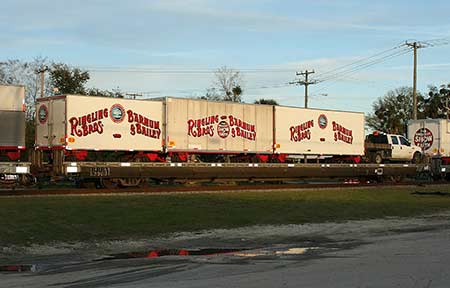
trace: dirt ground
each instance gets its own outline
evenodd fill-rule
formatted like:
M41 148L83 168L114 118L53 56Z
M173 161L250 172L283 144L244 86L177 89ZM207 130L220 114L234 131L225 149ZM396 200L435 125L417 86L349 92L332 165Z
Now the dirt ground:
M222 229L194 232L185 232L169 234L164 237L149 239L132 239L125 241L86 242L68 243L52 243L48 245L34 245L26 247L9 246L0 248L0 265L31 263L54 263L80 261L87 261L121 253L150 251L156 249L191 249L214 248L232 248L238 250L253 250L276 245L294 244L301 247L331 245L335 243L352 243L356 245L369 241L372 237L381 235L386 236L404 233L445 229L450 227L450 210L449 212L412 218L392 218L358 221L349 221L338 223L329 223L294 225L266 226L254 226L235 229Z
M6 265L29 265L21 272L0 272L1 287L63 287L70 288L131 287L245 287L398 287L450 287L450 277L446 268L450 265L450 212L407 219L401 218L299 225L263 226L246 227L237 229L203 231L195 233L178 233L152 239L90 243L55 243L46 246L16 247L3 247L0 254L0 268ZM185 249L189 251L210 251L203 255L148 257L146 253L155 249Z

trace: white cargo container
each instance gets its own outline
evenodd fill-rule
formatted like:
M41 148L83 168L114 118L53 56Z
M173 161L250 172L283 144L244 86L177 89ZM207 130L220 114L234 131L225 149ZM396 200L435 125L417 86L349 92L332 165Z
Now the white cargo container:
M440 156L446 157L450 156L450 122L445 119L425 119L421 120L410 120L408 124L408 137L411 143L422 148L423 152L429 156L442 155Z
M229 102L219 102L191 99L173 98L169 97L164 100L166 107L166 141L168 151L174 151L216 153L272 153L273 149L273 106L267 105L260 105L244 104Z
M364 113L299 108L275 106L275 153L292 154L315 155L350 155L355 156L364 154Z
M24 108L25 88L21 86L0 85L0 149L25 149L25 115Z
M21 111L0 111L0 149L25 149L25 113Z
M2 85L0 85L0 110L5 111L24 111L25 90L24 86Z
M134 150L145 151L161 151L163 138L163 107L162 102L113 98L73 95L67 95L38 99L36 109L37 118L36 137L36 143L38 147L46 147L53 148L60 147L68 149L85 150L103 150L126 151Z

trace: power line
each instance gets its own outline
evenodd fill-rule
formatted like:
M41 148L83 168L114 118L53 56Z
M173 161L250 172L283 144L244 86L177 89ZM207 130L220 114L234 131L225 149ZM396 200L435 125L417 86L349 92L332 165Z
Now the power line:
M326 86L320 88L317 92L321 91L330 86L334 82L341 80L369 67L385 62L393 58L401 56L408 53L414 49L404 43L403 44L381 51L375 54L325 72L319 73L315 83L321 83L326 82ZM137 73L160 74L178 74L195 75L212 74L216 73L216 69L203 68L180 69L148 68L144 67L122 66L87 66L86 69L91 72L100 73ZM291 73L296 71L294 69L260 68L238 69L242 72L259 74L264 73ZM438 46L448 45L450 41L450 37L444 38L432 39L420 42L432 47ZM292 83L279 83L281 84L264 85L253 87L247 87L246 90L256 90L281 88L289 86ZM201 91L201 89L185 89L180 91L183 93L190 93L190 91ZM149 92L156 95L159 92Z
M377 53L371 56L366 57L353 62L336 68L322 73L319 75L325 75L333 73L343 69L347 67L349 67L355 65L355 64L363 62L375 57L380 56L391 51L401 48L401 47L405 45L403 44L387 49Z
M398 54L398 51L386 55L385 54L398 49L405 45L404 44L388 49L384 50L373 55L325 72L318 75L323 78L316 80L318 83L342 78L351 74L359 70L361 70L381 62L398 55L402 55L402 51ZM106 67L104 66L88 66L87 69L92 72L105 73L138 73L161 74L212 74L216 73L217 69L167 69L153 68L113 66ZM247 73L291 73L295 71L294 69L259 68L251 68L247 69L239 69L239 71ZM269 86L265 85L258 87L249 87L246 89L269 89L287 87L290 83L285 83L281 84L277 84Z
M395 57L401 56L409 53L415 49L410 47L405 43L402 44L394 47L383 51L366 58L362 59L326 72L319 74L319 76L330 74L330 72L335 72L341 70L343 70L339 73L334 73L325 77L321 79L318 79L319 83L324 82L329 82L330 84L318 89L317 92L322 91L330 86L334 83L353 74L371 66L384 62ZM431 47L441 46L450 44L450 35L449 37L426 40L427 41L420 41L421 44ZM372 58L376 58L371 61L354 66L354 65L358 63ZM385 55L382 54L404 47L408 49L401 49L392 53ZM348 69L342 69L347 67L351 67ZM377 58L376 56L382 56Z
M182 93L186 94L191 93L205 93L206 89L198 88L176 89L172 89L168 88L163 90L145 91L132 92L128 91L127 93L138 94L143 94L140 96L149 96L160 95L165 93L167 93L163 91L168 91L173 93ZM282 88L290 86L292 84L287 83L283 83L281 84L266 85L256 86L244 87L244 90L254 90L271 89Z
M150 68L128 67L94 67L80 67L87 70L90 72L107 73L139 73L162 74L215 74L217 71L217 69L154 69ZM257 68L253 68L251 69L237 69L241 72L250 73L288 73L295 72L295 69L281 69Z
M419 42L423 44L425 45L433 47L440 46L449 45L450 43L450 36L443 38L439 38L422 41Z
M340 79L348 75L353 74L359 71L375 65L379 64L396 57L409 53L412 49L405 47L405 48L371 60L369 62L361 63L357 65L353 65L358 62L352 63L350 68L346 69L338 69L342 71L335 73L331 74L322 78L319 77L324 74L330 74L328 73L319 74L318 82L323 82L332 80L336 79ZM345 66L349 68L350 64Z
M358 67L358 69L354 69L346 71L344 71L346 72L341 74L337 74L333 77L326 79L327 84L315 91L318 92L322 91L331 86L338 81L348 77L357 73L364 69L375 65L386 61L392 58L404 55L409 53L413 49L408 49L398 53L396 53L382 60L384 61L375 61L368 63L367 63L362 66ZM319 83L325 82L325 81L319 79Z

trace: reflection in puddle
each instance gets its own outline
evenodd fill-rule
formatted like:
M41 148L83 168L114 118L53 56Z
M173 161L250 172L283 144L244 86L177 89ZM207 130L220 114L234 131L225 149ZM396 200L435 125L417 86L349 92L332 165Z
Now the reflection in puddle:
M285 251L276 251L276 254L279 255L295 255L304 254L309 251L319 249L319 247L304 247L302 248L291 248Z
M233 256L244 257L256 257L260 256L279 255L301 255L306 253L310 251L311 250L316 250L321 248L319 247L297 247L295 248L290 248L286 250L280 250L276 251L270 250L248 251L250 252L241 251L236 253L232 253Z
M241 252L237 253L233 253L233 256L244 257L251 257L266 256L267 254L268 253L264 253L258 252L260 253L250 252Z

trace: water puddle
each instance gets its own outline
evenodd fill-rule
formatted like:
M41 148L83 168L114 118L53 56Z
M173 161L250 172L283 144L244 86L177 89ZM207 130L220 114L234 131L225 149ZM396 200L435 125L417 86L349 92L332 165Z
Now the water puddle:
M276 254L279 255L298 255L305 254L312 250L316 250L321 248L319 247L302 247L300 248L291 248L287 250L283 251L276 251Z
M212 256L225 255L241 257L275 256L292 255L303 255L311 252L311 251L320 249L320 247L292 247L294 248L274 249L255 249L245 248L247 249L239 248L213 248L191 249L158 249L146 251L115 254L94 260L97 261L140 258L155 258L167 256Z
M166 256L213 256L223 254L231 254L242 251L247 249L225 248L205 248L201 249L159 249L141 252L135 252L115 254L104 257L95 261L109 260L120 259L145 258L154 258Z
M320 249L320 247L296 247L294 248L289 248L281 250L267 250L247 251L249 252L244 251L235 253L232 253L233 256L244 257L251 257L268 256L272 256L277 255L275 256L292 255L302 255L306 254L311 251L314 250Z
M0 268L0 272L36 272L37 270L37 266L35 265L1 265Z

